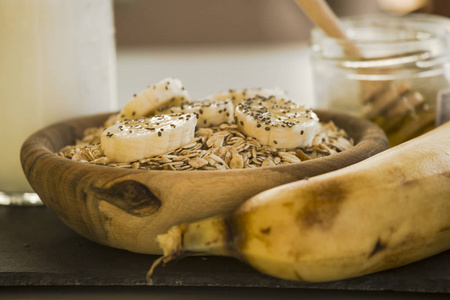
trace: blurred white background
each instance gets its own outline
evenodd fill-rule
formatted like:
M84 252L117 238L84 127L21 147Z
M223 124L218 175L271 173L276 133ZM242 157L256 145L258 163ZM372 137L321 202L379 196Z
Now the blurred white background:
M293 100L314 106L313 86L308 57L308 41L312 24L292 0L115 0L114 5L116 36L118 51L118 93L119 105L123 106L133 94L149 85L168 76L177 77L183 82L193 98L201 98L209 94L232 88L258 87L279 88L286 90ZM399 13L418 11L449 15L450 1L444 0L327 0L329 4L339 17L385 11Z

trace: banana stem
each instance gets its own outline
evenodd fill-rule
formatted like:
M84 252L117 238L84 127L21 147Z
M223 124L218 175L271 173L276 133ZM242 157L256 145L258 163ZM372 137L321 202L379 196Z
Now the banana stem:
M156 268L163 263L163 265L171 261L183 256L182 241L182 230L181 226L172 226L167 233L157 236L157 239L160 245L163 250L164 255L155 260L147 274L147 281L149 285L153 285L153 274Z
M164 265L169 262L182 257L200 255L207 253L210 255L225 255L232 256L230 249L230 243L228 239L229 233L223 216L216 216L201 221L172 227L166 234L159 235L157 239L163 251L164 255L156 260L152 265L147 274L147 281L149 285L153 285L153 274L157 267L162 264Z
M147 275L146 277L148 285L153 285L153 274L157 267L163 264L163 266L167 263L176 259L181 258L183 257L182 253L175 252L168 255L165 255L160 257L156 260L153 263L150 269L147 273Z

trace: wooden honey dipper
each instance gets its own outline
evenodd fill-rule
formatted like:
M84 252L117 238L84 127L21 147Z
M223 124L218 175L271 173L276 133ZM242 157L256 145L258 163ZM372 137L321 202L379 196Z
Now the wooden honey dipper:
M361 100L367 109L364 113L365 117L377 123L385 130L389 137L391 145L398 144L419 134L433 127L435 116L433 112L428 111L424 96L420 93L412 90L410 83L404 79L396 82L380 81L376 82L372 81L361 81ZM364 55L358 47L350 41L337 17L328 5L324 0L294 0L312 21L318 27L331 38L340 39L349 42L343 43L343 50L346 55L350 57L355 57L359 59L364 59ZM414 118L414 122L408 122L408 126L402 126L405 119L411 117L412 115L421 116Z

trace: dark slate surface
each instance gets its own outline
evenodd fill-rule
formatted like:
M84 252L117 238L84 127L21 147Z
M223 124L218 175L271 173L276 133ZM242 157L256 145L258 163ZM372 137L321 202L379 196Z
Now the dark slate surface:
M146 273L157 256L137 254L96 244L79 236L59 221L51 211L44 207L0 207L0 286L142 286L146 285ZM433 293L450 293L450 250L431 258L403 267L357 278L329 283L302 283L280 280L263 275L235 259L223 257L189 257L156 269L154 277L154 285L163 286L172 286L249 287L296 288L318 290L383 291Z

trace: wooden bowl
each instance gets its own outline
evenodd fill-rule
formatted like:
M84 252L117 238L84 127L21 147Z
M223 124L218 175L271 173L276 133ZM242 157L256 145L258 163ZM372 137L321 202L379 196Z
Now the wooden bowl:
M363 160L388 148L385 133L375 125L367 121L341 114L336 114L324 111L316 111L322 122L333 120L337 126L346 130L356 143L355 147L334 155L304 162L265 168L218 171L194 171L186 172L127 169L88 164L74 161L55 155L63 146L74 144L76 139L82 137L84 129L93 126L101 126L110 114L95 115L70 120L52 125L37 132L26 140L21 150L21 160L24 172L31 185L47 207L54 211L59 218L72 229L87 238L98 243L139 253L162 254L155 237L173 225L231 211L245 200L262 191L276 186L336 170Z

